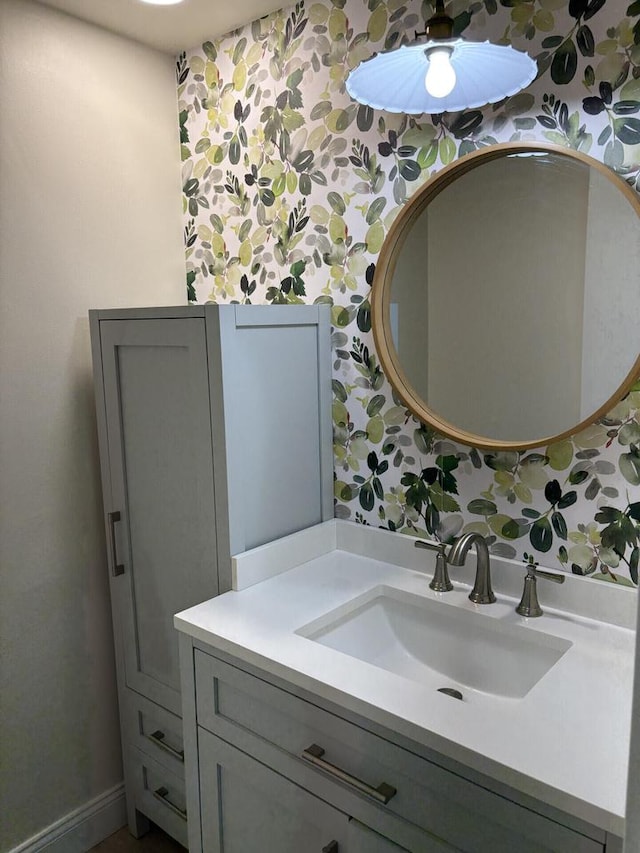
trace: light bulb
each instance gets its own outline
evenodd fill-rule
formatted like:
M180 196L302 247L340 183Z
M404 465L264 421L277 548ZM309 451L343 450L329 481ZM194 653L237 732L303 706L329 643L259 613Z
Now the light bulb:
M450 61L450 57L452 52L450 47L437 47L429 50L427 56L429 63L425 79L425 87L427 92L435 98L444 98L452 91L456 83L456 76L455 71Z

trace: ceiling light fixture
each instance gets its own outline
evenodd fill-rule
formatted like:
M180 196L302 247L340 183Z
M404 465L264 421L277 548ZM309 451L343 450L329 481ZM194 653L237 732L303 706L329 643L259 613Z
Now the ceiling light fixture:
M416 33L416 42L378 54L360 63L347 77L346 88L352 98L371 107L392 112L413 114L453 112L497 102L526 88L536 77L537 65L530 56L509 46L496 45L487 41L476 43L453 37L453 20L444 12L444 0L436 0L436 12L427 22L424 34Z
M149 5L162 5L160 6L176 5L184 1L182 0L142 0L140 1Z

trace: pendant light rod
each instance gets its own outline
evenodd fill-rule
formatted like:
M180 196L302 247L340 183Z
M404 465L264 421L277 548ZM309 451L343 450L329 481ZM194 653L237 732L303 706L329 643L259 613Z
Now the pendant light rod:
M449 39L453 38L453 19L445 13L444 0L436 0L436 4L435 13L427 20L424 31L420 33L415 30L415 35L416 39L426 35L428 40Z

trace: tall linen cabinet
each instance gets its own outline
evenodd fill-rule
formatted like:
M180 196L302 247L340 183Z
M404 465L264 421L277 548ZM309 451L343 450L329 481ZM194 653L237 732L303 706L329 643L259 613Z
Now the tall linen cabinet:
M173 629L172 614L232 588L232 555L333 517L329 308L325 306L206 305L189 307L90 311L90 319L101 468L129 828L137 836L147 831L149 818L186 846L187 826L177 632Z

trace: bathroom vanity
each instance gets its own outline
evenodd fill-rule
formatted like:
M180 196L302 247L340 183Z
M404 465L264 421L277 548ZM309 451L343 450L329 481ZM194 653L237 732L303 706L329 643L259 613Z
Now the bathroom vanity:
M436 594L427 587L436 555L415 549L412 538L333 520L256 549L234 559L233 591L175 616L180 642L190 850L208 852L317 850L326 853L366 853L466 851L470 853L619 853L622 848L634 646L634 598L625 591L570 576L562 587L549 584L539 589L544 616L529 620L515 613L525 574L523 565L492 558L492 574L498 602L484 607L468 601L475 566L451 569L454 591Z

